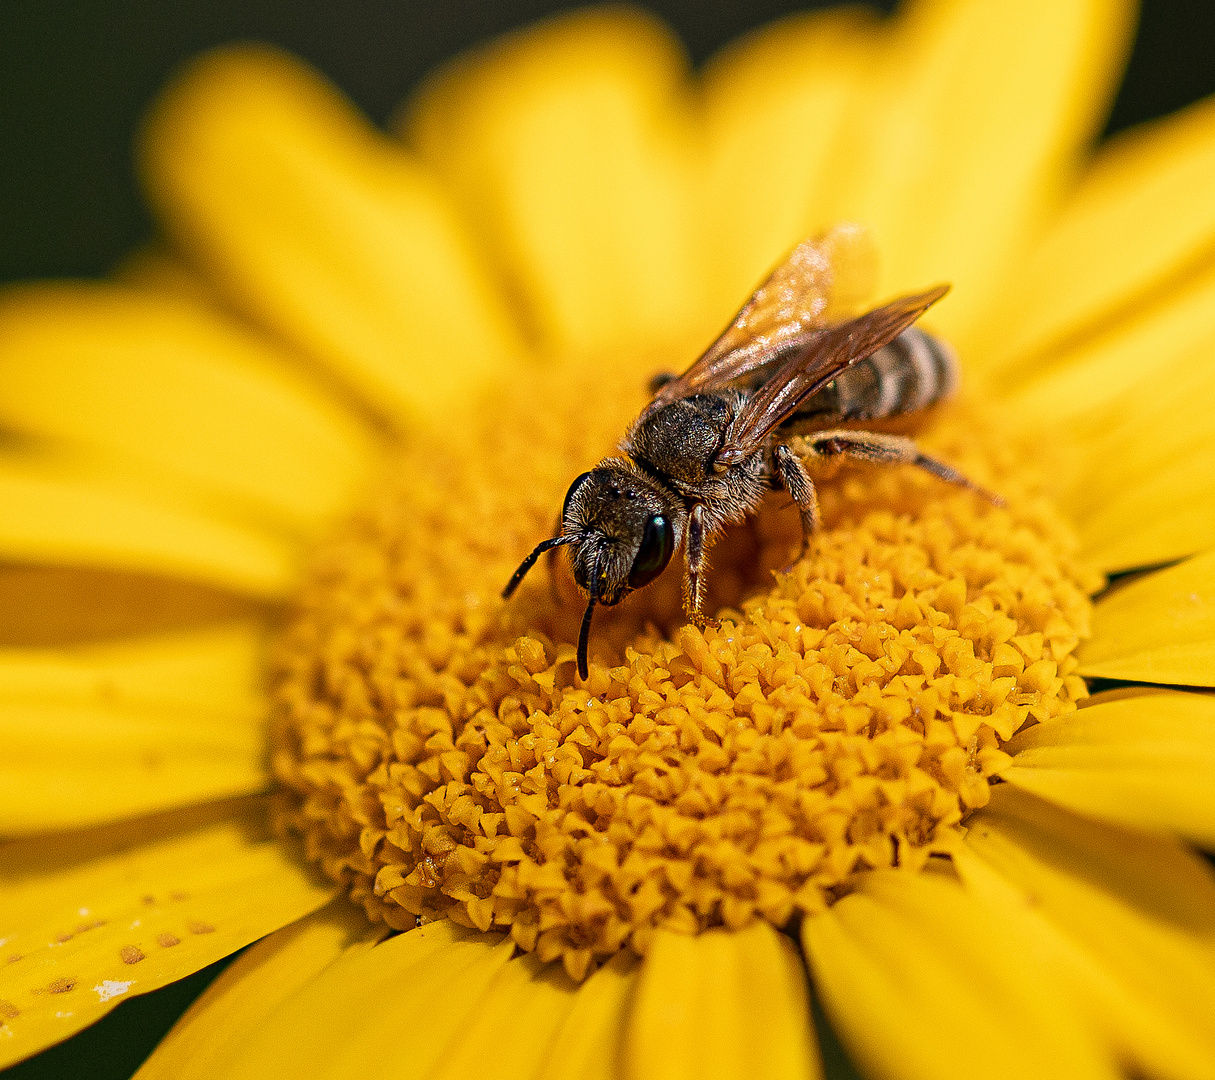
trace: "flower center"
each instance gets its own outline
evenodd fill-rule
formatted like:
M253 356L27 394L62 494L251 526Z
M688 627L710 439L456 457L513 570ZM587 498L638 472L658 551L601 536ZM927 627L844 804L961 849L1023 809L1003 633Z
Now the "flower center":
M659 581L596 619L588 683L577 678L574 645L582 607L561 554L538 567L508 604L497 596L522 555L552 531L568 481L612 447L642 402L638 388L558 371L498 393L480 416L446 436L410 438L377 495L319 554L280 652L274 744L275 771L290 793L281 816L307 838L309 851L372 915L400 929L443 916L479 929L508 928L520 948L561 959L575 979L622 946L643 952L657 927L688 933L765 918L780 928L833 902L860 871L885 866L916 872L931 856L947 857L1009 758L1000 747L1021 726L1072 710L1085 691L1071 654L1087 629L1094 577L1074 560L1071 533L1028 478L1024 458L977 405L948 405L921 437L932 452L1007 498L1002 509L911 468L849 469L818 482L824 525L808 558L784 574L799 537L797 512L779 495L714 547L709 602L721 626L699 631L680 612L678 554Z

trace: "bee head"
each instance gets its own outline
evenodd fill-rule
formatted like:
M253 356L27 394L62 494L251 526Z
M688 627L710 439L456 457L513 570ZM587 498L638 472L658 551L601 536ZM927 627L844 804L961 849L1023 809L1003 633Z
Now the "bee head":
M651 583L667 566L677 545L682 508L672 507L672 496L629 462L617 459L608 459L575 480L566 495L562 513L562 534L569 538L570 554L575 581L595 601L608 607L619 603L629 592Z
M631 591L647 585L664 570L679 542L684 516L683 506L667 491L626 460L608 459L575 479L568 490L563 507L561 535L541 542L518 568L501 595L508 599L541 554L558 546L568 546L575 582L588 595L588 605L583 617L578 646L578 671L586 680L590 622L595 604L616 605Z

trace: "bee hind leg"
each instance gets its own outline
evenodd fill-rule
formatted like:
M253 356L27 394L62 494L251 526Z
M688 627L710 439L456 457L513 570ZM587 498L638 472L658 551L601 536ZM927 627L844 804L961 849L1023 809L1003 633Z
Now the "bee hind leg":
M785 568L785 572L791 571L794 564L805 556L809 548L812 536L820 524L817 495L814 484L796 453L785 444L776 446L773 456L778 479L797 506L801 517L802 541L797 557Z
M972 481L959 471L944 463L923 453L913 439L903 436L843 429L819 432L793 440L796 451L804 458L839 458L876 464L910 464L922 469L946 482L972 490L997 506L1004 505L1004 499Z

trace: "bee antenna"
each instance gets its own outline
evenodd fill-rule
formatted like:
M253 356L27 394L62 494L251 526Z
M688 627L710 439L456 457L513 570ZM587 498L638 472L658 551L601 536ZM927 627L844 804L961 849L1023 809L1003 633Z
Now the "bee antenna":
M556 547L571 543L576 539L577 535L564 535L545 540L538 545L523 561L513 575L501 594L503 599L509 599L527 573L543 553Z
M587 680L589 672L588 655L590 629L593 611L597 601L598 565L596 571L590 580L589 591L589 601L581 623L578 644L577 660L579 676L583 681Z

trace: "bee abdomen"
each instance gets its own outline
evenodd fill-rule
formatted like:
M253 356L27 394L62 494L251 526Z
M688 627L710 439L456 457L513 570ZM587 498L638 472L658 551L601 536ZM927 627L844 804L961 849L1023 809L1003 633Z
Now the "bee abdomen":
M911 327L876 352L846 369L831 383L804 400L791 420L802 422L821 416L850 421L881 419L921 411L951 396L958 384L957 360L948 345L916 327Z

